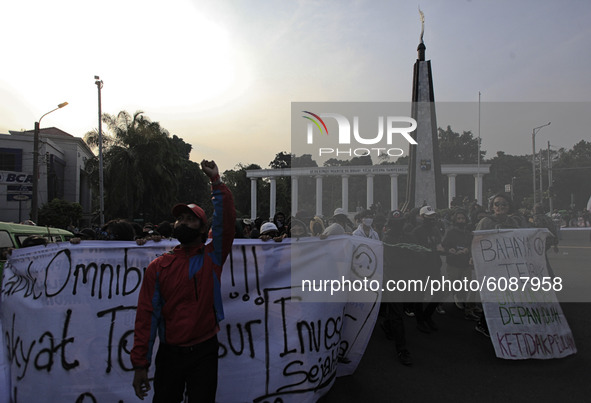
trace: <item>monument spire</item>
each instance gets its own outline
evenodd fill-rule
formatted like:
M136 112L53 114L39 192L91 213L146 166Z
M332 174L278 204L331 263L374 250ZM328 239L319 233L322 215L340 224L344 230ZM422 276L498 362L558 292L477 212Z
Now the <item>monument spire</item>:
M420 44L419 44L417 49L418 53L418 60L420 61L424 61L425 59L425 51L426 47L423 40L424 32L424 23L425 21L424 14L419 7L419 11L421 23L421 25Z

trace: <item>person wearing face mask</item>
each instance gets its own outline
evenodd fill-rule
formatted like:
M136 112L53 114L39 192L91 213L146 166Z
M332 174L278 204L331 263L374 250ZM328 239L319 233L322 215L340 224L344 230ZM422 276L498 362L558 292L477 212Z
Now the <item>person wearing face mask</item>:
M212 185L212 199L214 211L212 222L212 242L205 244L208 232L208 219L203 209L194 204L176 204L171 212L176 219L172 235L181 242L172 251L153 260L146 270L139 295L135 322L134 343L131 353L131 359L135 372L133 385L136 394L142 401L150 389L148 374L155 338L159 337L159 346L155 361L154 390L153 402L183 401L185 389L189 401L214 402L217 386L218 352L218 339L219 323L224 317L220 288L221 270L232 246L235 230L235 208L231 192L220 180L219 171L215 162L203 160L201 164L203 172L210 178Z
M275 225L276 226L280 236L282 236L287 233L287 227L285 214L281 212L277 212L274 216L272 221Z
M372 228L373 220L373 213L369 210L365 210L357 214L356 221L360 222L358 228L351 234L354 236L358 236L372 239L376 240L380 240L378 233Z

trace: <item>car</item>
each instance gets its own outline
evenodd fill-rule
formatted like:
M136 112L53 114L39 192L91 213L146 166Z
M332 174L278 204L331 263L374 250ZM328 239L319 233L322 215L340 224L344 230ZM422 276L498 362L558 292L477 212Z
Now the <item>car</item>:
M67 241L74 236L71 232L61 229L40 226L16 224L14 223L0 222L0 248L21 248L23 242L27 237L36 235L47 239L48 243L57 242L62 242Z
M45 238L48 243L52 243L68 241L75 236L71 232L61 229L31 225L27 225L5 222L0 222L0 278L1 280L2 269L8 253L12 249L21 248L25 239L31 236L39 236Z

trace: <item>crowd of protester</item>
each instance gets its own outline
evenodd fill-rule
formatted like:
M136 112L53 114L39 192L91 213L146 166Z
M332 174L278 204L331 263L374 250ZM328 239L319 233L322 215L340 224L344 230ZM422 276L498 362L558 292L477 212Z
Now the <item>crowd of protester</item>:
M317 237L322 240L329 236L348 234L382 241L384 245L384 277L388 277L390 271L401 272L405 270L416 270L416 266L424 266L451 279L475 278L473 263L470 255L472 231L499 228L547 228L552 234L547 241L547 249L552 248L557 252L560 228L564 225L562 221L557 222L555 215L546 213L541 204L537 204L531 211L514 209L510 196L504 193L500 193L490 198L485 208L471 199L445 210L437 211L429 206L384 212L379 203L366 210L358 207L352 221L342 208L336 208L329 218L312 215L302 211L290 217L279 211L269 220L241 218L236 221L236 238L258 238L265 241L272 240L279 242L286 238ZM380 325L388 339L394 340L398 358L403 365L412 365L412 359L406 345L403 317L413 317L418 331L429 334L439 330L434 313L445 315L445 306L440 302L426 302L382 303ZM474 329L486 337L490 337L482 309L475 296L465 291L447 295L439 295L437 301L444 300L462 311L465 319L476 322ZM413 245L422 255L408 252L407 245ZM548 270L552 271L548 261Z
M589 211L572 214L567 211L546 213L541 204L537 204L531 211L514 209L509 195L502 193L491 197L486 208L471 200L455 203L449 209L438 211L427 205L402 210L386 211L377 203L368 209L358 207L352 219L346 211L337 207L330 217L322 217L301 211L292 216L279 212L268 219L237 218L235 222L235 239L259 239L263 241L281 242L286 238L318 237L320 241L330 236L345 235L359 236L382 241L384 245L384 275L386 279L393 271L403 271L417 265L417 254L410 253L405 245L417 245L427 258L422 260L419 265L427 266L451 279L476 278L470 254L472 231L481 229L538 227L549 229L552 235L547 242L547 248L557 249L560 227L589 226ZM394 340L398 359L403 365L412 365L412 359L406 346L404 317L412 317L419 331L428 334L439 331L434 313L445 315L445 306L439 302L383 303L380 312L380 325L388 339ZM156 241L173 238L173 224L165 220L158 224L146 223L142 225L122 219L114 219L99 227L78 229L68 228L75 234L72 243L90 240L136 241L140 246L150 240ZM490 338L480 303L472 302L473 296L461 293L446 295L449 304L463 311L465 319L477 322L475 330ZM42 239L30 239L22 247L43 244ZM498 208L507 208L500 215Z

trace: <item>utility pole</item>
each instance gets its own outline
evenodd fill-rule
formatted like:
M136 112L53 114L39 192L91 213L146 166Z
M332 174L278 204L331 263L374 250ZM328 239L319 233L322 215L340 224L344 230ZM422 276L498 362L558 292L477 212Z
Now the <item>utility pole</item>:
M543 191L543 174L542 167L543 169L542 154L542 148L540 148L539 156L540 162L540 172L539 179L540 199L540 203L543 204L543 198L544 200Z
M536 199L536 165L535 158L536 160L535 143L535 138L537 131L544 127L548 126L552 123L551 122L547 123L547 124L533 128L532 131L532 173L533 195L533 205L537 204L536 203Z
M40 127L40 123L43 117L55 111L68 105L68 102L64 102L60 104L59 103L58 107L42 115L40 119L35 123L34 128L33 151L33 175L32 192L31 213L30 211L31 220L36 224L38 220L38 198L39 176L39 145Z
M105 223L104 214L104 194L103 171L103 156L102 121L102 115L101 94L101 90L103 86L103 82L99 76L94 76L98 91L98 123L99 145L99 211L100 224L101 228Z
M553 194L552 196L553 190L552 165L551 153L550 148L550 143L548 140L548 188L549 204L549 208L550 214L552 214L553 208Z

